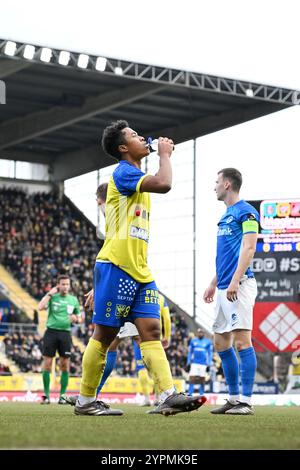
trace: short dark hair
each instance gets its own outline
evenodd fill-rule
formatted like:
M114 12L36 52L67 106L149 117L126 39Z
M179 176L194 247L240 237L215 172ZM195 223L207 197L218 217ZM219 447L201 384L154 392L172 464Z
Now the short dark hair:
M232 191L239 192L240 189L242 184L242 175L240 171L234 168L224 168L218 172L218 174L222 174L223 178L228 179L231 183L232 187Z
M107 195L108 183L103 183L99 185L96 192L96 196L104 201L106 201Z
M58 279L58 283L62 280L70 280L70 279L69 275L65 274L61 274L60 276L59 274L57 281Z
M113 122L108 126L104 129L102 137L102 147L105 153L114 158L118 160L118 161L122 159L122 154L120 153L118 148L121 144L125 143L124 136L122 131L127 127L129 127L127 121L123 120L120 120Z

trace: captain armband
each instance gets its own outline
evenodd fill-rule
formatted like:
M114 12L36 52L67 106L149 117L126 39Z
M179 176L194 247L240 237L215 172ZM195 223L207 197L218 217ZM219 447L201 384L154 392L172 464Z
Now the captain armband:
M258 233L259 225L258 227L258 222L255 220L250 220L248 219L242 223L242 226L243 234L248 233Z

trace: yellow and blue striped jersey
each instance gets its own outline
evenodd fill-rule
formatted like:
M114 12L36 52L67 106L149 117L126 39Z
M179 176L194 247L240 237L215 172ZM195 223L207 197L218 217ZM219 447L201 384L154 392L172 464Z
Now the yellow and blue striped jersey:
M147 264L147 258L149 235L150 199L149 193L144 192L140 193L140 187L143 180L146 176L142 171L127 161L122 160L113 173L108 184L105 215L106 215L106 238L103 246L97 256L97 260L109 261L127 273L137 282L146 283L153 281L153 277Z

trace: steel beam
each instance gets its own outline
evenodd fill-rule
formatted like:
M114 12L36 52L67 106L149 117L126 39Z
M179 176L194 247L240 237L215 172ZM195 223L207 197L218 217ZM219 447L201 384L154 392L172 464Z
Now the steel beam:
M12 150L0 150L0 159L17 161L21 161L34 163L49 164L53 161L53 157L48 155L32 152L25 150L24 151L19 149L13 150L15 149L10 149Z
M73 108L57 106L46 111L42 111L30 114L22 118L18 118L10 121L0 126L0 149L10 147L17 144L54 131L89 118L93 116L105 113L117 107L123 106L129 103L134 102L146 96L157 92L166 86L166 85L145 83L138 83L118 90L114 90L97 96L88 98L83 106Z
M159 131L155 129L148 135L158 136L158 131L160 136L167 136L173 138L174 142L178 144L188 140L203 136L210 133L215 130L219 130L230 127L243 122L281 110L284 106L270 103L259 103L245 109L235 109L225 112L212 115L208 117L197 119L189 123L163 129ZM111 165L118 162L104 154L100 146L92 146L78 151L62 154L57 157L53 164L52 181L60 181Z
M19 71L27 68L33 65L29 62L17 60L5 59L0 59L0 79L2 79L14 74L15 73Z
M77 176L117 163L118 162L105 154L100 146L94 146L76 151L62 154L57 157L51 167L50 177L52 182L59 182Z

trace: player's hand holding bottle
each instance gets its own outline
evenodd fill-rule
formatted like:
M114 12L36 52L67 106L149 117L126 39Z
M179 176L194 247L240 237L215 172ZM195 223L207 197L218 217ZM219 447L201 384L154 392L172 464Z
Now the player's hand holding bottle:
M160 157L162 156L166 156L170 157L174 149L174 142L170 139L166 137L159 137L158 142L158 152L157 152Z

